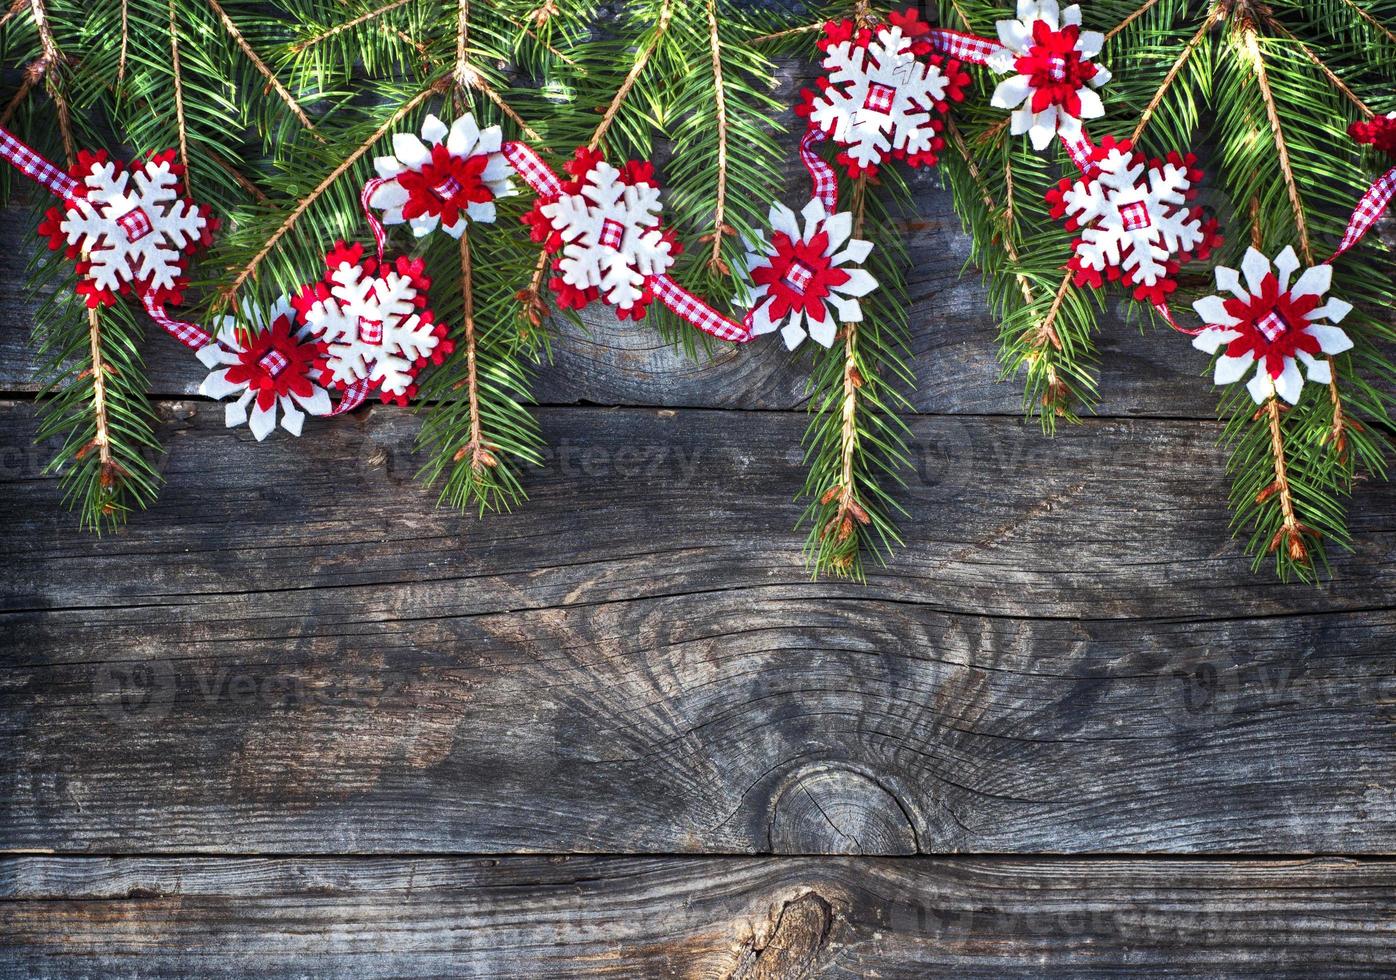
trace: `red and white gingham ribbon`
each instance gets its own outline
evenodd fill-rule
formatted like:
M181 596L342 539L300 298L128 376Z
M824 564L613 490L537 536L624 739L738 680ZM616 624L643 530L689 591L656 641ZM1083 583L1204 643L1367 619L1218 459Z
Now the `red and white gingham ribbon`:
M1064 133L1059 133L1061 141L1074 165L1083 172L1087 171L1093 162L1094 144L1091 142L1083 127L1075 137L1069 137Z
M4 128L0 128L0 154L17 169L55 195L66 200L74 196L80 185L73 177L47 160Z
M345 389L340 400L333 410L328 413L328 417L337 416L349 412L363 403L370 389L368 381L360 379Z
M1340 245L1328 261L1331 262L1359 243L1373 225L1381 218L1396 195L1396 168L1393 168L1375 181L1364 195L1352 213Z
M532 148L521 142L505 142L502 147L502 152L506 159L537 194L550 195L560 193L562 189L562 184L554 173Z
M701 331L723 340L744 344L753 338L748 327L720 314L707 304L690 293L667 275L652 276L650 282L656 296L675 314Z
M827 134L820 128L811 126L799 145L799 152L803 163L810 175L812 184L812 196L821 201L827 213L832 214L837 210L837 177L832 167L815 152L814 147L827 138Z
M168 314L164 305L156 301L152 293L144 292L139 296L149 316L171 336L187 347L196 351L215 340L208 331L198 325L173 319Z
M650 276L648 281L656 296L674 313L697 329L723 340L741 343L749 341L752 336L750 330L741 324L721 314L666 275ZM532 148L520 142L506 142L501 148L506 159L535 192L541 195L553 195L563 192L562 182Z
M383 260L385 247L386 233L383 225L370 205L370 198L389 180L375 177L366 182L361 192L360 201L362 209L373 236L375 242L377 258L380 264Z
M942 28L935 28L930 31L929 40L933 49L938 53L948 55L961 61L985 66L991 56L1003 46L996 41L975 35Z

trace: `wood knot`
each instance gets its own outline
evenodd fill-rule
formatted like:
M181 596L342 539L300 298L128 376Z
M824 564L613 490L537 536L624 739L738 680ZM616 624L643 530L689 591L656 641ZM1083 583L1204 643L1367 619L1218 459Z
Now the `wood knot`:
M906 855L918 853L917 833L907 811L894 795L872 778L846 768L822 767L797 773L776 796L767 829L771 851L784 854L851 854Z
M747 940L739 951L737 964L727 976L727 980L793 980L813 976L822 953L828 944L834 920L834 910L830 902L812 890L777 905L773 912L769 930L763 930L764 935Z

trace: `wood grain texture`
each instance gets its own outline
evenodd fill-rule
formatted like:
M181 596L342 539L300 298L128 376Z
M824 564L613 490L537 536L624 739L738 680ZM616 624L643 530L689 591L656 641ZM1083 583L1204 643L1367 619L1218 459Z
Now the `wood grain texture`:
M557 852L1023 852L1390 853L1396 825L1396 696L1391 673L1394 491L1370 486L1356 517L1362 552L1339 560L1325 589L1285 587L1251 572L1227 535L1215 426L1191 422L1097 421L1050 441L1012 419L921 417L912 432L928 455L907 494L909 546L867 585L809 581L791 525L801 414L552 408L543 417L554 460L529 478L529 507L481 522L441 508L412 479L411 416L379 408L299 443L256 444L205 405L167 404L168 486L157 509L103 540L74 535L52 482L25 459L33 405L0 407L0 444L21 454L3 474L11 518L0 528L6 652L0 746L12 783L0 796L0 847L84 852L197 851L246 853Z
M11 859L0 863L0 976L32 978L73 976L246 978L354 977L366 980L437 977L698 977L728 980L793 980L804 977L973 978L1138 976L1387 977L1396 966L1396 871L1391 864L1340 860L1233 862L946 859L910 861L839 859L515 858L497 859Z

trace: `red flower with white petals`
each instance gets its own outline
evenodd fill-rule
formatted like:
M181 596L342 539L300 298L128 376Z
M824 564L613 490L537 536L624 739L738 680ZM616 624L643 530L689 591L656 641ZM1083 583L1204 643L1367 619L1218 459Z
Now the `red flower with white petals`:
M554 275L548 280L562 307L579 309L598 298L614 307L621 318L641 319L654 296L652 279L665 273L682 249L672 231L660 223L660 191L649 162L627 161L620 170L605 162L598 152L579 147L564 168L573 179L562 182L559 192L538 195L531 210L521 219L530 226L533 240L542 243L553 258Z
M1349 126L1349 134L1360 144L1369 145L1396 158L1396 112L1384 116L1377 116L1370 120L1354 122Z
M294 327L295 310L285 297L275 304L265 318L253 307L244 303L242 324L233 317L226 317L215 341L198 350L198 358L213 370L199 387L200 394L217 399L238 395L237 399L226 406L226 424L231 427L247 423L258 442L265 438L276 425L278 407L283 428L299 437L305 415L327 415L332 407L327 391L319 383L326 364L327 346L311 337L309 327Z
M421 259L399 258L381 265L372 257L365 258L363 246L340 243L326 256L327 272L322 280L305 286L292 302L301 323L309 327L312 336L325 342L327 355L322 382L344 390L361 383L378 392L382 401L404 405L417 392L416 377L428 362L438 364L455 348L445 325L437 322L427 306L430 284Z
M872 243L852 238L853 216L849 211L828 215L819 199L811 199L803 209L804 227L792 211L777 202L770 209L771 234L769 240L759 240L742 262L752 284L748 295L737 297L752 308L748 320L753 333L759 335L779 329L788 348L793 349L808 335L826 348L832 345L840 322L860 322L863 316L859 299L877 286L872 274L856 266L867 259Z
M1101 287L1105 280L1121 280L1138 300L1159 304L1177 288L1176 278L1181 263L1206 258L1221 241L1216 220L1204 219L1201 207L1192 206L1202 174L1193 155L1170 154L1166 160L1150 159L1132 149L1130 142L1106 137L1100 146L1093 148L1090 167L1079 177L1063 179L1047 196L1053 218L1067 217L1067 230L1080 231L1068 267L1075 271L1075 284Z
M843 148L836 157L854 177L864 174L874 175L887 158L903 159L911 166L934 165L945 142L941 134L950 103L962 101L970 79L957 61L930 52L929 27L911 10L890 16L890 24L856 30L851 21L828 22L818 46L826 54L821 64L827 74L818 80L819 93L804 89L797 113Z
M85 297L88 307L115 304L117 295L151 296L156 303L169 306L181 302L189 256L210 243L218 223L208 208L184 198L183 167L175 162L175 151L165 151L145 161L113 162L104 151L82 151L70 173L79 185L62 207L51 208L38 228L54 250L65 248L67 257L75 261L78 276L77 293Z
M1010 128L1013 135L1029 134L1034 149L1044 150L1058 133L1065 139L1080 138L1083 120L1104 116L1104 105L1094 90L1109 82L1110 72L1093 61L1104 45L1104 34L1081 30L1081 10L1074 4L1061 11L1056 0L1019 0L1016 18L996 22L1002 47L988 58L988 66L997 73L1012 75L998 84L990 103L997 108L1014 109Z
M410 133L398 133L393 136L394 155L375 158L375 166L381 182L369 197L369 206L383 211L383 225L408 223L419 238L439 227L456 238L464 233L468 221L491 224L496 218L495 199L514 193L509 176L512 170L501 152L502 138L500 127L494 125L480 131L472 115L466 112L449 127L434 115L429 115L422 126L422 139Z
M1296 361L1304 363L1309 380L1325 384L1331 380L1331 370L1326 357L1351 349L1352 341L1337 324L1352 310L1351 304L1336 298L1324 299L1331 285L1333 267L1327 263L1306 269L1296 281L1292 278L1301 265L1292 247L1288 247L1271 263L1259 250L1249 248L1242 263L1245 284L1236 270L1219 266L1216 271L1217 286L1232 296L1211 296L1198 300L1193 307L1208 325L1194 339L1194 347L1211 354L1224 350L1216 363L1214 379L1218 385L1237 381L1256 365L1254 376L1247 387L1257 405L1277 394L1292 404L1297 403L1304 383Z

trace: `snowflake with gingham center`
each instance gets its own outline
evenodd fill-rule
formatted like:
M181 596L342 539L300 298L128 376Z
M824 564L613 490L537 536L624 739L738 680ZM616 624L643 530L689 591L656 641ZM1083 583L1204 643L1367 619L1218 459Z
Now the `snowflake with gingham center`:
M823 61L831 84L813 100L810 119L837 142L845 145L850 158L863 167L879 164L894 148L913 155L932 149L936 134L932 121L933 108L946 97L949 81L939 66L921 61L912 51L912 40L894 25L878 31L865 47L852 38L830 46Z
M646 278L664 274L673 262L670 243L665 241L660 222L660 191L649 183L623 183L620 170L600 160L588 172L578 194L563 194L554 202L542 206L540 210L565 242L556 268L564 282L578 289L598 288L606 302L625 310L643 298Z
M95 164L83 181L87 196L72 198L59 228L70 245L77 245L88 257L87 277L100 289L116 291L125 283L143 282L155 289L173 289L184 268L183 249L205 236L208 220L198 207L178 194L178 179L169 161L149 161L138 167L118 172L117 164L107 161Z
M1167 276L1169 261L1202 245L1206 235L1201 218L1191 215L1187 203L1192 184L1187 168L1167 161L1154 164L1131 153L1112 148L1097 164L1099 174L1092 180L1078 180L1061 196L1067 212L1081 227L1080 242L1076 250L1083 266L1099 272L1115 266L1132 275L1133 281L1152 287Z
M335 383L346 387L362 379L375 384L390 395L404 396L414 382L417 361L430 356L440 342L433 324L422 318L415 302L418 291L411 278L389 269L380 275L368 275L360 265L343 262L330 273L329 298L316 302L305 314L306 321L328 345L327 366Z

